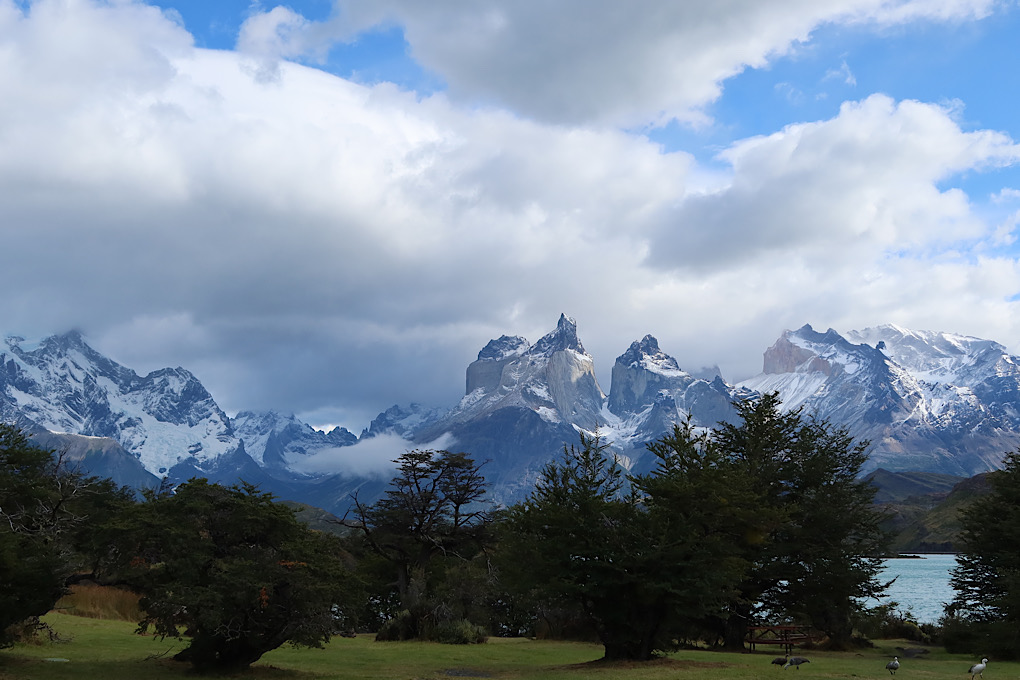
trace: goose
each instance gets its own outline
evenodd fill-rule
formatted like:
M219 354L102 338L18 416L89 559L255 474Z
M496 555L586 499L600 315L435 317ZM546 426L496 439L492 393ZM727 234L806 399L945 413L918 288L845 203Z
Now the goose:
M897 657L895 655L893 660L886 664L885 668L890 671L890 674L893 675L899 668L900 664Z
M783 667L784 669L791 665L796 667L799 671L799 666L804 663L809 663L809 659L802 657L798 656L794 656L789 658L786 662Z

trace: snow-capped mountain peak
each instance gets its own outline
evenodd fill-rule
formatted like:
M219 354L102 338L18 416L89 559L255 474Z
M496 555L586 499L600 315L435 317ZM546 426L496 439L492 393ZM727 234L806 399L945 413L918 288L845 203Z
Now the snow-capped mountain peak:
M229 419L194 374L183 368L164 368L142 376L93 350L80 333L73 332L31 343L13 335L0 344L0 421L17 423L50 442L73 443L76 452L140 478L166 475L177 481L198 474L219 481L251 480L287 497L343 510L351 492L370 484L338 462L397 449L402 438L411 446L455 446L484 462L498 501L517 500L529 491L544 465L566 446L577 444L577 430L599 431L621 461L636 471L652 463L646 445L689 416L699 428L735 421L734 403L765 392L778 392L784 406L847 428L855 439L873 442L867 469L914 470L969 475L999 467L1004 453L1020 446L1020 360L997 343L968 336L883 325L842 334L832 329L817 333L810 325L786 332L764 353L763 373L737 385L727 385L717 370L691 371L660 348L655 336L645 335L616 359L608 398L596 381L593 358L584 351L574 319L562 314L553 330L532 345L523 337L504 335L486 344L466 370L465 397L451 410L413 405L387 408L358 437L341 427L322 433L290 415L244 411ZM337 449L363 443L341 453Z
M628 458L640 458L645 443L668 431L673 424L685 420L689 415L698 426L713 426L722 421L731 421L736 413L732 401L747 396L727 385L718 376L712 375L711 379L698 378L681 369L677 360L660 349L657 339L647 334L642 340L633 342L623 354L618 357L613 367L611 391L607 401L607 411L614 416L606 433L607 438L619 446L638 450Z
M1015 363L1002 345L993 341L951 333L927 331L913 331L889 324L846 333L848 339L877 346L881 343L883 353L912 374L916 379L931 383L972 386L985 380L989 374L1012 375L1015 371Z
M660 375L677 377L688 374L681 370L676 359L662 351L659 347L657 339L651 335L645 335L642 340L633 342L625 353L617 359L617 363L624 364L631 368L639 367Z
M514 407L534 410L545 421L569 423L590 431L603 424L601 409L605 396L597 382L592 357L586 353L577 334L576 321L562 313L555 329L529 347L525 338L504 336L487 344L466 370L466 395L441 423L462 423L503 408Z
M1020 443L1020 372L1017 359L1007 354L1001 344L951 333L909 330L892 324L840 334L831 329L821 335L808 326L785 332L765 354L762 373L739 385L758 392L778 392L786 409L803 408L806 413L847 427L857 439L871 441L873 448L868 468L917 469L967 475L996 467L1005 452Z
M544 336L529 349L528 353L534 356L550 356L556 352L571 350L581 355L588 356L577 334L577 325L574 319L561 313L556 329Z
M143 377L98 353L86 343L79 332L73 332L49 337L27 350L17 338L7 338L8 352L0 353L0 415L13 414L47 430L115 439L151 473L161 475L183 460L209 461L235 449L237 445L229 420L195 376L183 368L161 369Z
M290 469L303 458L325 449L353 445L359 438L344 428L337 427L327 433L317 430L292 415L282 415L273 411L261 412L243 411L235 415L232 422L236 436L244 442L245 451L261 466L276 469Z

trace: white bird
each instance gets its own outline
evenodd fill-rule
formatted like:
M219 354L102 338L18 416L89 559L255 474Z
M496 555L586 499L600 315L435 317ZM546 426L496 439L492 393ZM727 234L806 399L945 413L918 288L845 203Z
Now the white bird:
M899 670L900 664L898 661L898 657L894 656L893 660L886 664L886 669L890 671L890 674L895 674L896 670Z
M983 671L985 670L988 659L984 657L981 662L970 667L969 671L968 671L971 675L973 680L975 676L981 676L983 679Z

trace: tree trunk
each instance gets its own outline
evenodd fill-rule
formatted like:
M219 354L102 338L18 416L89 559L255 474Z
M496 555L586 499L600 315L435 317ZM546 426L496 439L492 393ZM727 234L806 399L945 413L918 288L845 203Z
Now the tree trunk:
M842 651L849 650L852 646L852 624L848 613L840 610L834 610L826 613L823 623L816 621L814 626L822 631L828 636L828 649Z
M739 613L732 613L726 620L724 626L723 644L725 649L731 651L743 651L747 630L747 617Z

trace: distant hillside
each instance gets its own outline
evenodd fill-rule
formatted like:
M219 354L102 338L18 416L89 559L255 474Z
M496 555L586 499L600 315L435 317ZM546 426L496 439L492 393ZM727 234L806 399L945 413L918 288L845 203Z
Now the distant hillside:
M895 473L880 469L868 476L867 480L877 487L876 502L889 516L882 526L894 536L890 549L895 553L933 553L956 552L959 547L960 511L977 497L989 492L990 488L988 478L991 473L983 473L970 478L962 478L938 474L909 472Z
M295 515L298 520L312 529L341 536L346 535L349 531L342 523L340 518L326 510L303 503L285 500L279 502L295 511Z

